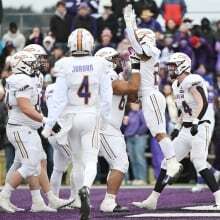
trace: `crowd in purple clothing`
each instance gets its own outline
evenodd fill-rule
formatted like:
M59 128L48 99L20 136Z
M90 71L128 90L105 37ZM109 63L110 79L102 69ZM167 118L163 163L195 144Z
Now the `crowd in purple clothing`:
M192 60L192 72L203 76L207 83L209 90L209 100L215 110L216 116L216 123L213 136L213 144L216 157L214 163L215 169L220 169L220 138L218 134L220 127L220 20L213 23L207 18L202 18L200 24L194 25L192 20L185 16L187 8L184 0L163 0L160 6L153 0L92 0L88 1L84 0L65 0L57 2L55 11L50 20L48 25L49 29L47 33L42 33L40 27L33 27L33 31L26 37L20 32L17 23L10 23L8 32L4 34L0 42L0 69L2 82L10 73L8 67L7 58L16 51L21 50L26 44L36 43L42 45L48 53L49 57L50 69L49 73L44 73L44 86L53 82L53 66L56 61L64 56L68 53L67 42L68 35L76 28L82 27L87 29L92 33L96 40L96 45L94 52L102 48L107 46L115 48L121 53L121 57L125 60L127 59L127 50L130 45L126 38L124 30L125 26L123 18L123 9L128 3L133 5L137 16L137 21L138 27L145 28L149 28L156 32L157 46L161 51L160 65L161 89L165 96L167 101L167 125L168 133L172 131L177 115L172 101L170 81L167 76L166 63L170 54L177 51L186 53ZM131 162L131 170L133 170L133 178L137 184L142 184L141 180L146 181L147 177L147 165L145 155L146 149L154 154L152 163L155 169L154 176L158 175L162 155L155 139L151 138L147 130L147 125L141 123L137 124L137 119L133 121L132 117L138 118L142 121L143 117L140 109L132 106L130 112L127 112L123 127L128 145L128 151ZM0 129L3 129L5 121L2 118L6 115L0 114ZM157 21L160 14L163 18L163 25ZM138 151L133 151L132 144L139 147ZM135 169L144 171L140 174L137 174Z

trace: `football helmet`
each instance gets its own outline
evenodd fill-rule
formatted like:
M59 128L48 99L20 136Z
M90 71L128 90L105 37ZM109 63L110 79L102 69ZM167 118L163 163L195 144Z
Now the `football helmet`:
M178 52L171 55L168 62L167 63L168 73L171 78L171 79L175 79L180 75L185 72L186 72L190 73L191 67L191 60L189 56L184 53Z
M36 58L39 66L39 71L42 73L47 73L47 72L49 68L48 56L44 48L41 46L37 44L31 44L27 46L22 50L32 53Z
M156 46L156 36L154 32L150 29L144 28L137 28L139 29L135 30L135 32L137 39L138 40L140 44L142 44L146 43L151 46Z
M92 53L94 46L94 39L91 33L87 30L83 28L78 28L71 33L68 39L68 46L73 56L82 56L89 55Z
M105 47L101 49L96 52L95 55L96 56L105 58L109 63L111 67L115 69L117 66L119 59L119 53L113 48L109 47Z
M16 53L11 57L10 63L12 70L13 73L15 74L19 73L23 73L28 75L31 76L35 75L37 68L37 60L35 56L31 53L26 51L20 51Z

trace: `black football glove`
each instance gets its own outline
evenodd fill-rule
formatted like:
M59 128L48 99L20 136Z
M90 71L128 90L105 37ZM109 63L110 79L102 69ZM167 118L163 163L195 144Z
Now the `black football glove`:
M60 124L57 122L56 122L52 129L53 132L56 133L60 132L61 128Z
M179 129L177 129L175 128L170 135L171 136L171 140L174 140L179 134Z
M197 119L195 119L192 124L193 124L190 130L191 135L194 136L198 133L198 124L199 120Z

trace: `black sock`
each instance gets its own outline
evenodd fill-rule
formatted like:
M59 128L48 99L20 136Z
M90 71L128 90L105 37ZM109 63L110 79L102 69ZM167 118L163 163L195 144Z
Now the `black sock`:
M211 171L207 168L199 172L201 176L202 176L206 183L209 187L210 189L213 193L219 190L219 188L218 184L215 179L215 178Z
M158 177L155 185L154 190L155 191L159 193L161 193L165 186L163 185L165 184L162 184L163 181L166 176L166 170L165 169L161 169L160 172L159 176Z

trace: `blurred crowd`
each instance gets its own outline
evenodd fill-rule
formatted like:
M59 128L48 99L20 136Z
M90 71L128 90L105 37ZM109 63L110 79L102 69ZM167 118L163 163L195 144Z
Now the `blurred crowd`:
M192 72L200 75L207 81L207 85L209 89L209 101L215 110L215 127L213 135L212 146L215 156L213 164L216 169L220 171L220 136L217 134L220 129L220 21L211 22L208 18L202 18L200 24L193 24L193 20L185 16L187 10L187 6L184 0L163 0L161 5L157 5L154 0L79 0L63 0L56 3L54 14L50 20L48 32L43 33L40 27L33 27L32 31L28 36L24 36L15 22L9 24L8 31L0 40L0 66L1 80L0 95L2 97L5 80L11 73L9 63L10 56L17 51L21 50L25 45L32 44L38 44L43 46L48 54L49 64L49 71L44 73L44 90L48 84L54 82L53 71L53 67L55 62L64 56L68 54L68 49L67 40L70 33L76 28L85 28L91 32L96 40L96 46L94 52L106 46L115 48L120 52L122 59L126 62L128 54L129 42L126 38L125 27L123 16L123 9L129 3L133 5L137 16L137 21L138 27L145 28L149 28L155 31L157 39L157 47L161 50L160 65L160 88L166 98L167 104L167 129L170 134L175 124L177 117L177 112L172 95L172 90L170 81L167 75L166 63L170 54L177 51L186 53L192 60ZM140 102L127 104L126 114L123 121L122 128L126 139L128 152L130 161L130 171L125 180L130 181L135 185L141 185L149 181L149 173L148 163L153 165L154 171L153 175L157 178L163 156L155 139L151 137L144 121ZM0 102L0 147L5 149L5 152L7 164L6 168L9 168L14 155L13 148L7 140L5 136L5 126L7 122L7 110L3 102ZM102 176L107 174L106 168L103 172L104 163L100 158L101 164L97 180L102 182ZM45 149L47 149L49 155L53 154L49 144L44 140ZM47 111L44 102L44 98L42 95L42 107L43 111ZM51 160L49 163L49 174L53 166ZM163 17L162 23L158 22L158 15ZM153 157L145 157L151 153Z

